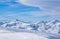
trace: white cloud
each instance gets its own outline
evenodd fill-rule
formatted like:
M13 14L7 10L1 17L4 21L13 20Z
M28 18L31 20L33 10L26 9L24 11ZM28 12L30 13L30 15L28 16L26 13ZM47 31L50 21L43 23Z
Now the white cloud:
M37 7L40 7L40 9L44 10L41 12L40 13L45 13L46 16L46 14L51 15L60 15L60 2L59 4L60 0L19 0L17 1L25 5ZM45 14L41 14L43 15ZM38 13L38 15L39 15L39 14Z

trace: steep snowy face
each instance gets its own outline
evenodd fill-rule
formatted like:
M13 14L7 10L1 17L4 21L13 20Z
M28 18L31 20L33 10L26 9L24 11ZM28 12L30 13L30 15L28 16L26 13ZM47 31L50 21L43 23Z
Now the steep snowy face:
M58 20L50 20L52 21L44 22L42 21L37 23L38 27L39 25L38 31L40 31L50 33L57 35L60 35L60 21Z
M56 23L53 29L52 28L52 33L59 34L60 34L60 22Z
M48 32L55 34L60 34L58 33L60 30L60 21L56 20L53 20L49 22L46 24L46 27L50 27L51 28L47 28L49 29L45 31Z

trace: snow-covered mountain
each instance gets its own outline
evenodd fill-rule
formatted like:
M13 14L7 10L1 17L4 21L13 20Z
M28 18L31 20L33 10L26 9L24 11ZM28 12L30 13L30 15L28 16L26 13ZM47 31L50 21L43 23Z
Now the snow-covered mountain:
M0 22L0 30L1 28L4 29L11 31L25 31L25 30L29 31L33 30L37 31L42 32L50 33L59 35L60 33L60 21L58 20L46 21L42 21L35 23L31 24L33 23L24 22L17 19L15 20L14 20L7 22Z
M60 32L60 21L58 20L53 20L45 24L50 27L48 28L47 32L48 31L52 33L56 33L55 34ZM50 28L50 29L49 30L49 28Z
M22 21L15 19L17 20L13 20L9 22L7 22L1 25L1 27L8 29L10 29L15 30L24 29L24 30L29 28L29 26L30 24L26 22L22 22ZM27 28L27 27L28 27L28 28Z
M58 20L52 20L47 22L46 20L45 22L43 21L40 22L36 25L39 25L39 31L41 31L49 33L55 34L59 35L60 33L60 21Z

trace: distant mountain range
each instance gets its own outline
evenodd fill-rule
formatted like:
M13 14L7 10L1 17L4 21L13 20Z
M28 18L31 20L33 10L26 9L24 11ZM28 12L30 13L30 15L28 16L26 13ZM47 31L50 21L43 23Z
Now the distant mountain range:
M20 32L18 31L28 30L28 31L32 30L44 32L48 33L57 34L57 35L60 34L60 21L58 20L46 21L42 21L35 23L24 22L17 19L15 20L14 20L7 22L0 22L0 29L5 29L11 31L16 31Z

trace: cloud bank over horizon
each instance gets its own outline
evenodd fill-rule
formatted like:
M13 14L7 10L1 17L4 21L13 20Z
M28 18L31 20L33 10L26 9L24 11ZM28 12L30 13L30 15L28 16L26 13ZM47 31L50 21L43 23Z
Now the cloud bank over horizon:
M53 15L60 15L60 1L58 0L19 0L17 1L25 5L30 6L38 7L43 10L42 13L45 13Z

